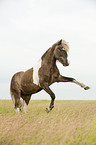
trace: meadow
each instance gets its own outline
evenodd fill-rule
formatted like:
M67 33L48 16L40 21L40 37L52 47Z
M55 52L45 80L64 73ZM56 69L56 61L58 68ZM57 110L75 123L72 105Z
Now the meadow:
M13 104L11 100L0 100L0 145L96 145L96 101L55 101L55 107L50 113L46 113L45 109L48 105L50 101L31 100L29 105L27 109L28 110L26 114L22 112L23 113L16 114L14 110Z

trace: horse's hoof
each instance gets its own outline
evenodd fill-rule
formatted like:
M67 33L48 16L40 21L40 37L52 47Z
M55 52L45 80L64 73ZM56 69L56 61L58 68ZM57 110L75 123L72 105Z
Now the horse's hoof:
M46 108L46 112L49 113L50 112L49 108Z
M87 86L83 89L87 90L90 89L90 88L91 87Z

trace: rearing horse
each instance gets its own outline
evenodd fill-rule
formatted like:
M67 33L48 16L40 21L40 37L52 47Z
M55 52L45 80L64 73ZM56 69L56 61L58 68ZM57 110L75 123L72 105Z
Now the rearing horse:
M64 65L62 66L67 66L69 65L68 58L68 53L69 47L66 41L64 40L59 40L59 41L52 45L52 47L50 47L36 64L30 69L24 72L19 72L15 74L14 75L12 78L10 88L11 95L13 102L15 106L15 109L19 111L24 109L26 105L28 105L32 94L36 93L42 90L43 89L50 95L51 99L50 105L46 109L47 112L50 112L54 107L55 94L52 91L49 86L55 82L71 82L76 84L80 86L86 90L90 88L89 87L77 81L76 79L67 77L60 75L59 71L56 65L56 60L57 60ZM23 104L21 103L20 98L20 96L23 100Z

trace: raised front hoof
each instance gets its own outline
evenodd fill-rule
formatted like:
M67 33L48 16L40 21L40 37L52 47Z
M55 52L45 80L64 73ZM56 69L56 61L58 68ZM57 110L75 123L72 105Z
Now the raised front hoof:
M87 86L83 89L87 90L90 89L90 88L91 87Z

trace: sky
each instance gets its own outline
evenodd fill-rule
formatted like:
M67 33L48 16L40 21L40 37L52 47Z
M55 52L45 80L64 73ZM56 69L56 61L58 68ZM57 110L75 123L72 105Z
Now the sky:
M60 39L64 39L68 42L70 47L69 54L70 65L67 67L62 66L60 63L57 64L61 74L65 76L73 77L79 81L88 85L91 89L87 91L84 90L75 84L69 83L55 83L52 85L50 87L56 95L56 100L96 100L96 76L95 78L96 72L96 0L15 0L0 0L0 99L11 99L10 94L10 82L13 75L17 72L21 71L25 71L34 66L34 65L47 49ZM46 92L42 91L38 93L33 95L32 94L32 99L50 99L50 96Z

